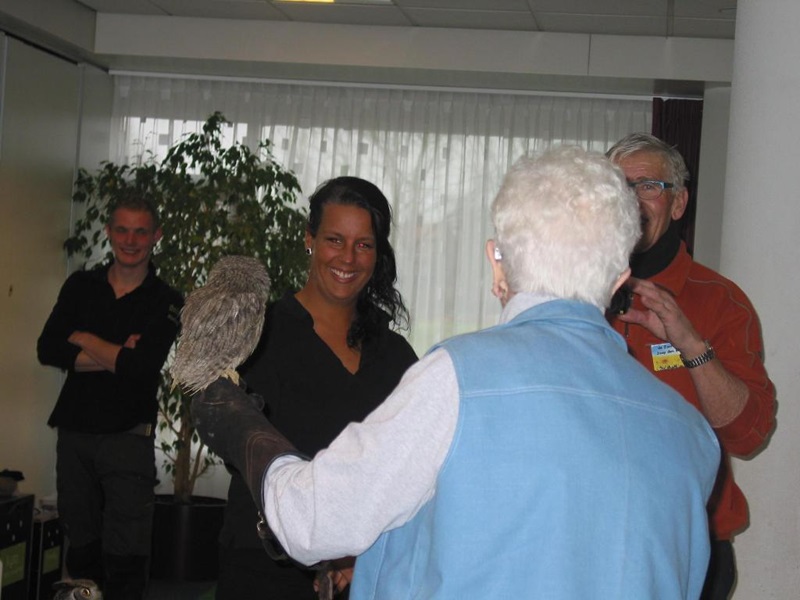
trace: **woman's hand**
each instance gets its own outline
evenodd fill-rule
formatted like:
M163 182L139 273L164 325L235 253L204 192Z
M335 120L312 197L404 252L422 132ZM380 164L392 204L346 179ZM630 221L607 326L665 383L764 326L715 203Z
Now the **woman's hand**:
M335 587L335 594L341 593L352 581L354 570L354 566L332 571L331 575L333 583Z
M326 567L320 570L314 580L314 590L319 594L320 598L330 598L343 592L351 582L353 577L355 559L351 556L329 562Z

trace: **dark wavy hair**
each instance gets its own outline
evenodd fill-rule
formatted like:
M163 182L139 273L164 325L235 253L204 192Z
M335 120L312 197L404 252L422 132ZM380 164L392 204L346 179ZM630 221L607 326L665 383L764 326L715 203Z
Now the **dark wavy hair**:
M356 307L356 316L348 331L347 342L350 347L356 347L364 340L377 334L381 329L392 323L401 328L408 328L409 316L401 295L395 287L397 276L395 255L389 240L392 217L391 209L385 196L375 184L357 177L343 176L328 180L319 186L309 199L310 204L307 229L312 237L316 237L322 219L323 207L329 203L358 206L369 212L376 241L376 264L372 276L358 296Z

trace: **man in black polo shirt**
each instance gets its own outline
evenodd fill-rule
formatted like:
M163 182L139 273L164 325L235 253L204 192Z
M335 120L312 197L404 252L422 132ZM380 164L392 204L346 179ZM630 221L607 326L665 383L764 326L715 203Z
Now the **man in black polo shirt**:
M65 564L71 578L91 578L102 586L106 600L142 599L145 591L150 550L155 478L153 429L156 421L159 374L179 328L180 295L157 277L150 259L153 247L162 236L157 214L150 203L137 196L124 197L115 207L105 228L114 256L113 262L95 270L74 272L65 282L37 343L39 362L66 370L67 378L47 424L58 429L57 456L57 483L59 514L70 544Z

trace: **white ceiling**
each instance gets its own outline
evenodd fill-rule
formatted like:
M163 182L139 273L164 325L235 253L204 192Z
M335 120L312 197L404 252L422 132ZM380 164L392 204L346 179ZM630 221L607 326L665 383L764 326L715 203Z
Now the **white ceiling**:
M734 39L736 0L338 0L333 4L313 4L275 0L73 0L100 13L111 13L227 19L285 21L337 24L454 28L599 34Z
M84 62L111 72L164 73L191 76L339 82L372 85L400 85L594 93L701 97L706 85L730 84L737 0L337 0L332 4L313 4L275 0L5 0L0 0L0 30L77 62Z

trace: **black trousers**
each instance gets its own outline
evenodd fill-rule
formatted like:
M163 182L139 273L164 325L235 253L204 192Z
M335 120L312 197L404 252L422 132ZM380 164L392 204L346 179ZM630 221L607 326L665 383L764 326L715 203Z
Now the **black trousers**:
M290 562L274 562L262 548L235 548L220 546L220 570L216 590L215 600L317 600L318 596L313 587L314 572L300 567Z
M69 542L65 563L70 577L92 579L101 587L107 600L133 600L142 598L147 584L154 504L155 466L153 437L128 433L112 434L89 434L59 429L57 445L57 483L59 516Z
M711 552L708 572L700 600L728 600L736 579L736 570L735 557L732 544L729 540L717 540L711 539Z

